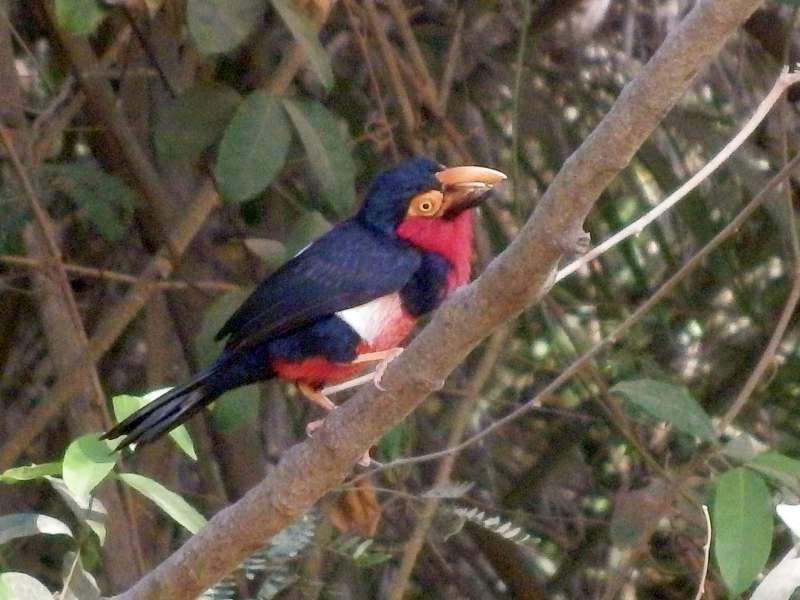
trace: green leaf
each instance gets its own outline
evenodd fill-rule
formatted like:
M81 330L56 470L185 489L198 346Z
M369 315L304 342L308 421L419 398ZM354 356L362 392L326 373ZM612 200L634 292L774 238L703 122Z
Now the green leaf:
M109 441L100 440L98 433L91 433L79 437L68 446L63 459L63 480L67 487L80 499L88 502L91 493L100 482L102 482L115 465L116 457L113 453L113 447Z
M120 422L138 410L167 392L170 388L162 388L148 393L141 397L129 395L120 395L112 398L112 402L113 408L117 422ZM179 425L168 433L169 436L187 456L196 461L197 457L193 443L187 429L184 425Z
M0 480L4 483L15 483L21 481L35 480L50 475L60 475L62 470L62 462L52 462L50 463L36 464L8 469L0 475Z
M262 192L273 180L283 167L291 139L291 134L285 114L276 99L259 90L252 93L242 102L225 130L219 149L215 170L215 174L220 191L224 199L237 202L243 202Z
M772 505L766 484L760 476L745 468L737 468L727 472L720 477L717 485L713 510L714 554L724 581L734 595L747 589L763 568L770 554L773 532Z
M85 210L91 223L99 233L111 241L119 241L125 234L133 213L135 196L132 190L118 178L91 166L75 164L67 164L50 167L50 173L56 177L55 184L66 193L76 206Z
M74 514L95 533L98 538L100 545L104 544L106 532L105 524L107 519L108 513L104 505L96 498L84 499L80 498L71 490L66 485L62 479L54 477L48 476L47 480L53 488L62 498Z
M187 9L187 22L189 30L199 51L203 54L210 54L226 52L234 49L246 39L262 19L265 11L265 5L263 0L188 0Z
M7 600L53 600L53 596L44 585L34 578L22 573L12 572L0 573L0 589L5 593Z
M334 78L328 57L318 38L315 28L305 15L299 12L291 0L272 0L272 4L290 31L295 40L306 56L312 69L326 90L330 90L334 84Z
M200 330L194 341L196 355L201 366L206 366L214 361L224 346L225 341L217 341L213 338L227 320L249 295L250 290L238 290L224 294L205 309Z
M96 0L55 0L55 15L56 21L61 28L73 34L80 35L87 35L93 32L109 11Z
M286 243L287 256L295 256L312 242L331 229L331 225L318 211L309 211L299 218L293 225L287 236Z
M12 514L0 516L0 544L4 544L13 539L39 534L58 535L67 535L72 537L72 533L69 527L61 521L52 517L46 515L34 513L15 513Z
M147 477L131 473L120 473L119 478L131 487L152 501L173 519L192 533L197 533L206 522L205 518L179 495L169 490L159 483Z
M224 85L214 84L194 87L157 108L154 132L154 144L160 159L167 161L183 160L189 163L195 163L206 149L219 139L241 101L241 96L233 89Z
M717 438L712 425L707 414L685 388L649 379L636 380L621 382L612 387L610 391L622 395L632 404L659 421L665 421L681 431L697 437L705 441L713 441Z
M767 476L772 478L793 490L800 491L800 461L781 454L776 452L766 452L756 456L746 464L751 468Z
M260 406L260 389L258 385L249 385L228 391L214 402L212 409L212 419L216 428L221 431L229 431L237 428L245 423L254 421L258 418Z
M355 197L355 167L349 151L350 143L336 119L322 104L309 99L295 100L283 99L283 105L289 115L304 146L314 176L320 182L323 196L328 204L341 216L348 214L352 208Z

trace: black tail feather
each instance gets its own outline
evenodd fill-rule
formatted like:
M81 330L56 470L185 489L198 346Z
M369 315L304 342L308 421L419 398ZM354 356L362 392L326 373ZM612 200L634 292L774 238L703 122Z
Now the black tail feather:
M209 377L214 372L204 372L183 385L167 392L132 414L103 435L100 439L112 439L125 436L115 449L118 450L132 443L145 444L151 442L187 420L205 406L213 401L220 394L211 389L206 384Z

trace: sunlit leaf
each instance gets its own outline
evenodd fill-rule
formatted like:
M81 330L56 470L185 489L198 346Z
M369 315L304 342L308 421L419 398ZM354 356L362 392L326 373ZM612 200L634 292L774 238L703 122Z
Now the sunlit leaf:
M286 99L282 101L303 144L314 176L319 181L324 199L339 215L345 215L351 211L355 197L355 167L349 151L349 142L338 122L330 112L318 102L308 99L294 100Z
M770 554L773 531L772 506L767 486L760 476L745 468L736 468L725 473L719 479L716 490L713 509L712 528L714 535L714 555L725 583L734 594L739 594L748 588L764 567Z
M113 452L113 446L108 440L100 440L98 434L90 433L82 436L72 442L68 447L64 455L62 472L64 482L75 495L86 502L95 488L105 478L115 465L116 457Z
M98 0L55 0L55 13L56 21L60 27L71 33L78 35L86 35L92 33L103 19L108 11Z
M455 482L445 484L431 488L423 493L421 497L432 498L458 498L462 497L474 486L474 482Z
M66 535L72 537L72 533L69 527L64 523L56 518L41 514L33 513L16 513L0 516L0 544L4 544L13 539L39 534L58 535Z
M793 593L800 587L800 555L795 547L767 574L754 591L748 600L790 600L797 597Z
M5 573L0 573L0 590L5 594L8 600L53 600L53 596L44 585L34 578L22 573L14 572L7 572Z
M252 93L242 102L225 130L220 145L215 170L215 174L223 199L238 202L242 202L255 196L264 190L273 180L283 167L291 139L290 129L284 112L276 99L259 90Z
M162 388L148 393L141 397L129 395L119 395L112 398L112 404L116 419L120 422L141 408L145 406L172 388ZM174 441L183 452L193 460L197 460L196 452L192 441L187 429L184 425L180 425L168 432L169 437Z
M196 533L206 522L205 518L179 495L169 490L159 483L147 477L131 473L120 473L119 478L131 487L152 501L174 520L192 533Z
M286 259L286 249L283 243L276 240L261 238L246 238L243 242L246 248L265 263L271 270L277 269Z
M632 404L659 421L664 421L681 431L697 437L706 441L713 441L716 436L709 417L698 403L685 388L649 379L641 379L630 381L620 382L612 387L610 391L622 395Z
M328 56L319 41L314 26L297 8L291 0L271 0L273 5L299 45L303 50L313 71L325 88L329 90L333 87L334 79Z
M94 532L98 538L100 545L104 544L106 532L105 524L108 516L107 510L103 504L98 499L93 497L89 500L80 498L69 489L61 478L47 476L47 480L53 488L62 498L73 513Z
M57 475L61 474L62 468L61 462L52 462L50 463L36 464L8 469L0 475L0 480L4 483L13 483L43 478L49 475Z
M187 23L191 34L199 51L204 54L210 54L226 52L234 49L244 41L262 19L265 9L264 0L187 0Z
M154 144L159 156L162 160L181 160L192 164L200 157L203 151L219 139L241 100L241 96L232 88L219 84L198 86L188 90L177 97L157 107L154 132Z

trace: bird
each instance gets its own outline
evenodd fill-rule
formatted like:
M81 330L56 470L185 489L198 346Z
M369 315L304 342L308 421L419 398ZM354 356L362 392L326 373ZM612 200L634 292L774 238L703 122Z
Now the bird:
M307 246L259 284L216 334L216 340L227 340L217 360L179 387L172 388L104 433L102 439L122 438L115 449L151 442L187 420L226 391L274 377L295 385L302 395L328 413L337 407L328 396L332 387L343 388L371 364L377 364L374 380L378 387L385 366L402 351L402 343L410 335L419 317L434 310L452 290L469 282L473 250L473 210L493 187L507 178L501 171L479 166L446 167L432 159L418 155L376 175L356 213ZM322 421L317 420L306 426L310 436ZM367 453L361 464L370 464Z

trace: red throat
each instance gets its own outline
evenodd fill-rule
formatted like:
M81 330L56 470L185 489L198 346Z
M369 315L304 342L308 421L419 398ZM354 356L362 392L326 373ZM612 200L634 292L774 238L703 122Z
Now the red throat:
M449 261L452 266L447 278L447 291L463 285L469 281L471 269L473 229L472 224L472 214L470 210L465 210L452 219L429 218L423 217L409 217L403 220L396 230L399 237L422 249L438 253Z

